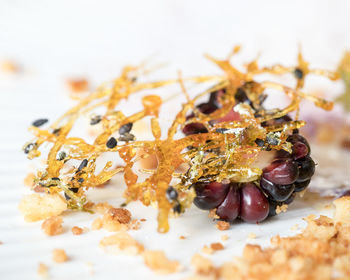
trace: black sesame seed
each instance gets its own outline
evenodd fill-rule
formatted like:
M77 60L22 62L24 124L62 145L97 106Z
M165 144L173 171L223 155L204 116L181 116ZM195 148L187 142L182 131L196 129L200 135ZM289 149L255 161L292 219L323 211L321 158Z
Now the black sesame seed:
M255 141L255 142L259 147L263 147L265 142L264 141L264 140L257 138Z
M99 115L94 115L96 116L91 117L90 121L90 125L95 125L99 123L102 119L103 118Z
M112 137L107 141L106 146L110 149L112 149L117 146L117 140L113 137Z
M79 166L77 172L79 172L84 168L87 166L88 162L88 160L86 159L84 159Z
M119 141L122 141L127 142L135 140L135 136L132 134L125 132L127 133L125 133L118 138Z
M40 127L41 126L47 122L48 122L48 119L39 119L35 121L31 124L36 127Z
M178 203L173 207L173 211L176 213L181 213L182 209L181 205Z
M217 128L216 131L218 133L224 133L229 129L223 128Z
M57 128L53 130L52 133L52 134L57 135L58 135L61 130L61 128Z
M34 143L30 143L26 145L24 149L24 153L27 154L32 150L34 149L35 145Z
M70 188L68 189L74 193L77 193L79 190L80 189L75 187L74 188ZM71 198L70 196L65 193L64 194L65 198L68 200L72 199Z
M61 180L57 177L54 177L50 179L59 181Z
M133 126L133 123L129 123L122 125L119 130L119 134L124 135L122 134L128 133L130 132Z
M77 181L80 183L83 183L84 181L84 179L83 178L79 178Z
M304 75L303 71L299 68L297 68L294 70L294 74L297 79L302 79Z
M65 157L66 159L67 154L63 151L62 151L58 153L57 160L62 161Z
M176 189L171 186L170 185L166 191L166 195L168 200L171 201L176 200L178 197L178 193Z

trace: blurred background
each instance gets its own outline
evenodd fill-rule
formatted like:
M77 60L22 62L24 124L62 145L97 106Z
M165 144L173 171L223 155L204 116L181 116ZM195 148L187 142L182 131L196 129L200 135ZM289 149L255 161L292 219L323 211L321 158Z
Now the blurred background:
M126 1L88 0L31 1L19 0L0 0L0 119L2 127L0 134L0 241L4 242L0 251L0 275L6 275L8 279L36 279L35 272L37 263L46 259L53 246L60 246L67 241L76 260L67 265L66 270L53 270L54 279L71 279L82 276L100 279L113 273L114 265L119 269L119 275L134 280L142 275L144 279L154 279L152 274L141 265L135 271L133 259L120 259L118 264L112 259L94 251L99 239L85 238L79 246L63 237L46 240L40 235L40 225L26 225L17 210L17 203L24 192L23 179L28 169L28 162L20 149L30 137L27 128L33 120L44 117L53 120L73 104L71 96L80 91L88 91L105 81L115 78L125 64L138 64L145 60L165 66L154 74L153 78L166 78L177 77L177 71L181 69L183 76L220 73L218 69L202 56L206 53L222 59L238 44L242 45L242 51L235 61L239 63L248 61L260 55L260 65L278 63L295 66L299 47L313 68L336 69L345 51L350 49L350 1L344 0L297 0L291 1L269 0L228 1L182 0L130 0ZM337 105L333 114L326 115L310 105L305 105L304 117L322 128L325 121L318 123L320 119L329 121L321 138L313 131L304 131L322 143L330 143L343 129L347 118L342 105ZM145 238L150 246L169 248L167 253L174 258L190 258L190 244L203 245L213 233L213 225L207 231L207 235L183 246L176 243L171 235L154 237L155 225L150 222L148 233L138 237ZM311 92L332 98L344 93L344 86L341 82L333 83L322 80L315 80L310 85ZM346 169L326 171L321 175L325 177L335 173L339 184L349 181L346 170L348 166L342 159L343 152L334 152L331 159L326 156L323 161L334 166L340 164ZM280 233L291 225L280 224L278 229L269 225L260 233L261 241L266 243L277 229ZM85 264L79 263L83 254L100 256L100 260L88 257L84 260L96 263L96 276L89 274ZM197 231L201 224L188 218L186 226L193 225L195 229L186 228L187 232ZM290 220L302 218L305 213L296 211L289 215ZM242 248L241 244L229 250L228 256ZM177 223L176 234L180 232L182 221L186 221L186 217ZM79 222L91 222L91 218L84 217ZM327 185L322 178L318 183ZM315 152L324 149L315 147ZM207 218L203 217L200 221L204 223ZM322 166L322 155L318 163ZM224 259L226 252L218 258ZM243 233L252 230L248 227ZM93 249L87 247L93 243Z

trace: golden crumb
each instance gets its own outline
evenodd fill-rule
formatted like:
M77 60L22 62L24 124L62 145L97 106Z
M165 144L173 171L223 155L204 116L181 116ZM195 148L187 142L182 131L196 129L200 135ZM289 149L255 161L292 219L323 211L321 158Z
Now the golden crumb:
M92 222L91 229L93 230L97 230L101 229L103 225L102 220L99 216L98 218L97 218Z
M19 204L19 209L21 213L24 217L25 221L32 222L45 219L53 216L57 216L67 209L67 205L64 199L60 195L56 194L46 194L41 195L37 194L33 194L23 197Z
M228 235L225 234L221 236L221 240L224 241L228 240L229 236L228 238Z
M109 209L110 209L114 207L107 202L101 202L96 204L92 202L88 202L90 203L87 205L89 208L89 210L91 210L97 213L102 214L106 213Z
M295 231L299 229L299 225L298 224L296 224L294 225L290 228L292 231Z
M276 214L280 214L282 212L286 212L288 207L288 205L286 204L282 204L280 207L279 204L276 208Z
M215 251L222 250L224 249L224 246L219 242L215 242L217 243L211 243L210 247Z
M141 218L140 221L143 222L147 221L147 219L143 218Z
M43 278L47 278L48 276L48 269L47 265L46 265L43 263L39 263L38 267L37 272L38 275Z
M210 247L209 247L206 245L204 245L204 246L201 251L202 251L202 253L206 254L210 254L210 255L214 253L214 250Z
M256 239L256 237L257 237L255 233L249 233L248 235L248 239Z
M155 272L161 274L168 274L177 272L180 268L180 265L178 261L173 261L168 259L163 251L159 250L151 251L152 250L147 250L143 253L143 257L145 265Z
M45 188L39 185L38 185L34 187L33 190L34 192L39 193L45 193Z
M209 210L209 212L208 217L214 219L219 219L220 218L216 213L216 208Z
M335 206L335 215L334 219L336 223L349 224L350 224L350 196L345 196L335 200L333 203Z
M57 263L62 263L67 261L68 260L68 256L66 254L65 250L61 249L54 249L52 253L53 261Z
M141 253L145 250L144 249L143 245L138 242L131 236L126 232L119 232L117 233L103 238L100 242L100 246L106 251L111 253L118 254L123 253L121 254L136 255Z
M71 230L74 235L81 235L83 233L83 229L77 226L73 226Z
M16 73L20 71L20 69L19 65L15 62L9 59L8 59L1 62L1 71L5 73Z
M215 269L213 264L212 261L198 254L194 254L191 260L191 264L195 269L196 273L200 275L206 275L211 274L213 273Z
M62 223L63 221L62 217L58 216L54 216L47 219L43 222L41 227L45 234L49 236L58 235L62 233L63 231Z
M181 240L185 240L186 238L186 237L182 235L178 238Z
M23 182L25 186L31 187L35 186L34 185L35 174L33 173L29 173L29 175L28 173L26 177L25 177Z
M121 208L111 208L103 215L102 222L102 227L107 230L113 232L117 231L126 230L129 228L128 225L131 220L131 214L128 210Z
M79 93L87 91L89 86L89 82L85 79L69 79L71 80L67 80L67 84L71 91L71 92L75 93Z
M230 223L229 223L225 221L218 221L216 224L216 228L222 231L227 230L230 228Z

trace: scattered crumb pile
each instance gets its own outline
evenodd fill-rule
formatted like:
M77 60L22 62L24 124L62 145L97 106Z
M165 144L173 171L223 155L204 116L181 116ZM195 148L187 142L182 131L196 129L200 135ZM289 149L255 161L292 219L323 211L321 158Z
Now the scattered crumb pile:
M224 264L220 267L215 267L210 260L197 254L192 259L192 264L195 269L195 275L187 279L205 279L244 280L249 279L253 280L257 279L261 280L266 279L299 279L303 280L315 279L319 280L326 279L350 279L350 197L346 196L334 201L336 211L333 219L323 216L316 219L312 214L306 218L308 225L304 231L300 234L292 237L283 238L276 236L271 239L272 246L264 249L257 245L247 245L244 249L243 256L235 258L231 261Z

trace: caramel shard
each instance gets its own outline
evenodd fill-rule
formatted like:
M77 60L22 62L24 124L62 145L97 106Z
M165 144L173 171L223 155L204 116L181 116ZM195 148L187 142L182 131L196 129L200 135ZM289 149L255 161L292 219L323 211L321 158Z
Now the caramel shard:
M179 271L180 267L180 265L178 261L172 261L168 259L163 251L157 250L154 251L148 250L143 253L143 255L144 263L152 270L160 274L170 274Z
M216 228L222 231L227 230L230 228L230 223L229 223L225 221L218 221L216 225Z
M83 229L77 226L75 226L71 229L73 234L76 235L81 235L83 233Z
M62 263L67 261L68 260L68 256L66 254L65 250L61 249L54 249L52 253L53 255L53 261L57 263Z
M349 224L350 224L350 196L345 196L335 200L333 203L335 206L335 212L334 219L336 223Z
M105 251L110 252L116 254L120 254L135 255L139 254L144 251L144 249L143 245L138 242L131 236L126 232L119 232L117 233L107 237L105 237L100 241L100 245Z
M54 216L47 219L43 222L41 227L45 234L49 236L58 235L62 233L63 231L62 224L63 220L62 217L58 216Z
M56 194L51 194L53 195L47 194L42 195L36 194L26 195L20 202L19 205L19 209L21 213L24 217L25 221L32 222L45 219L53 216L57 216L67 209L67 205L65 201L61 197L60 195Z

